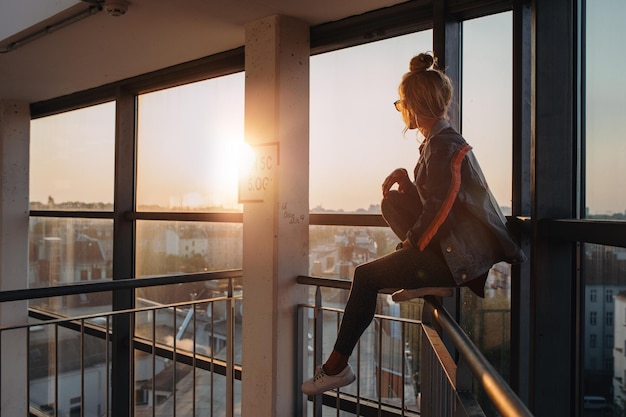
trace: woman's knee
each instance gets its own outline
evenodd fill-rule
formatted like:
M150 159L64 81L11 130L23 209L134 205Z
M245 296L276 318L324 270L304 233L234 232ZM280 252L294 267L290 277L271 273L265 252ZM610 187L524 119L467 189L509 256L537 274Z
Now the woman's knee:
M354 272L354 276L352 282L352 287L356 286L365 287L371 285L371 275L367 273L369 268L367 268L368 264L361 264L356 267Z
M386 211L393 210L397 209L401 195L397 190L390 190L385 197L381 200L381 212L385 213Z

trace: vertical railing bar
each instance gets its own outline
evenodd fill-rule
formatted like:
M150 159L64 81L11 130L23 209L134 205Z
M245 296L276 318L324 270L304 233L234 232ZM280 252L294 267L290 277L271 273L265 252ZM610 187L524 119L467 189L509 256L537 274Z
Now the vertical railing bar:
M85 343L84 339L85 335L85 320L81 318L80 344L81 342L80 349L80 404L81 408L80 412L80 416L84 417L84 409L85 403L84 399L85 393L85 382L84 380L85 376L85 372L84 368L85 364L84 358L85 354Z
M304 372L306 371L308 362L308 341L307 337L308 329L308 309L298 304L296 312L296 319L297 323L296 330L296 350L294 378L294 384L295 396L294 400L295 404L295 416L302 416L306 415L305 407L308 403L304 401L303 396L299 389L304 380Z
M173 328L175 332L173 339L172 363L173 367L172 390L173 412L173 417L176 417L176 412L177 388L176 390L177 380L176 372L177 370L177 344L178 332L177 308L175 305L173 308L173 318L174 324Z
M214 415L213 407L214 399L214 382L215 350L215 330L214 309L215 303L213 300L210 305L211 311L211 334L210 338L211 344L211 353L210 376L210 416L213 417Z
M193 336L192 341L193 339L192 374L193 381L192 404L192 417L196 416L196 369L197 347L196 345L197 341L197 335L196 337L197 329L197 319L196 321L197 310L196 312L197 303L194 303L192 307L193 307Z
M0 330L0 404L2 404L2 374L3 376L2 369L2 342L4 331ZM28 375L29 352L29 337L27 336L26 339L26 357L27 377ZM26 409L28 414L28 408L29 401L28 403L29 396L28 398L29 393L26 390L26 405L27 403ZM27 327L27 335L30 333ZM28 384L28 376L26 379Z
M155 370L156 366L156 332L157 312L156 308L152 310L152 350L151 354L152 370L151 393L152 399L152 417L156 417L156 386L155 388L156 372Z
M357 343L357 359L356 357L357 363L357 384L356 391L357 389L356 408L356 415L358 416L360 415L361 397L361 371L360 373L361 367L361 345L360 340Z
M28 417L29 413L29 383L28 379L30 358L29 351L30 353L30 332L28 327L26 330L26 367L27 371L26 386L26 405L25 409L26 413L26 417ZM3 360L0 360L0 404L2 404L2 377L3 373L2 364ZM0 359L2 359L2 351L3 339L4 331L0 329Z
M402 366L401 373L401 410L402 408L401 415L405 417L405 394L406 364L406 354L405 341L406 333L405 335L406 329L405 322L401 322L401 356L402 360L401 362Z
M105 404L106 416L109 417L110 415L110 406L109 408L110 400L110 373L109 366L110 368L109 357L110 354L109 349L110 349L109 344L110 340L109 329L111 315L107 315L106 318L105 346L105 363L106 367L105 371L106 379L105 385L106 405Z
M339 388L337 389L336 390L336 397L335 401L336 415L338 417L340 417L340 411L341 407L340 400L340 388ZM337 311L335 317L336 315L336 334L338 334L341 323L341 312Z
M315 344L314 349L314 370L319 364L320 366L322 361L323 337L323 317L322 304L321 287L317 285L315 295L314 334L314 340ZM313 413L314 417L322 417L322 394L319 394L314 397L313 409L314 407Z
M382 319L378 319L378 330L379 328L378 337L378 347L379 345L378 354L377 384L378 406L378 416L381 416L382 410L382 352L383 348L382 343L382 335L383 331L382 327Z
M226 417L234 417L234 318L233 295L233 279L229 277L228 281L227 306L227 367L226 374L227 384L226 395L227 399L226 410Z
M26 405L25 409L26 413L26 417L28 417L30 413L29 411L30 403L30 384L29 380L30 370L30 327L26 329L26 370L27 374L26 383ZM1 358L2 344L2 338L3 332L0 332L0 356ZM0 388L0 396L2 392L1 385ZM2 375L1 370L0 375Z
M56 417L58 416L58 384L59 380L58 373L59 362L58 341L58 326L56 323L54 326L55 349L55 353L54 355L55 359L54 382L54 411L53 416Z

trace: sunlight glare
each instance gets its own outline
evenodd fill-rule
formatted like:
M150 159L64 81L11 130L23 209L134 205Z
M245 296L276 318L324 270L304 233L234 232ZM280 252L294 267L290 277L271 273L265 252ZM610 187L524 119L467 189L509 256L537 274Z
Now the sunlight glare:
M254 168L256 158L256 154L253 148L248 144L244 142L240 144L239 155L239 174L240 178L246 177Z

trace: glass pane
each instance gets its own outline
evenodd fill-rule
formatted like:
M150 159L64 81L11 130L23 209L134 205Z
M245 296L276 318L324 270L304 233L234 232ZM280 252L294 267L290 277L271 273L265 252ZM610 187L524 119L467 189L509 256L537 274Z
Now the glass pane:
M185 85L138 96L138 105L137 208L141 211L242 211L242 206L238 204L239 158L244 141L244 73L230 75Z
M393 251L399 240L390 228L345 226L309 226L309 257L310 261L309 272L310 276L335 278L352 279L355 267L365 262L373 260Z
M136 272L137 277L159 276L236 269L242 269L243 225L235 223L173 222L163 221L137 221ZM159 303L170 303L190 301L199 298L207 298L223 294L228 284L226 280L201 282L137 289L137 297Z
M624 291L626 287L626 248L622 248L584 243L583 271L584 295L583 294L584 315L581 321L583 329L581 342L584 368L583 381L583 393L584 397L583 416L608 415L610 409L616 410L614 415L623 415L626 403L623 387L626 381L626 299ZM604 410L608 414L601 414Z
M463 22L462 99L462 133L467 142L473 147L473 151L480 163L491 190L506 215L510 214L512 191L512 14L508 12Z
M626 35L626 28L622 18L626 13L626 2L620 0L586 1L585 98L585 149L586 167L585 171L586 197L586 209L589 217L598 218L624 219L626 207L626 193L617 191L623 188L623 179L626 175L626 120L623 116L626 112L626 87L621 69L626 65L626 56L618 51L623 51L623 40Z
M115 102L107 103L37 119L31 121L30 163L30 207L34 210L88 210L109 211L113 209L115 127Z
M112 280L113 221L97 219L51 218L30 217L29 224L29 288L35 288L55 286L73 283ZM68 315L78 315L105 311L111 307L111 297L109 292L102 292L63 297L58 297L30 300L30 306Z
M506 216L511 214L512 182L512 14L508 12L463 22L462 133L478 159L491 189ZM490 271L487 279L485 299L480 298L466 288L461 289L461 326L480 350L501 375L508 381L510 374L510 326L511 320L510 265L503 262L495 265ZM487 416L498 415L486 394L480 390L476 394Z
M432 31L424 31L364 45L340 50L311 57L310 78L310 202L311 212L326 210L352 212L359 210L380 213L381 187L382 181L394 168L405 167L411 172L417 160L419 144L413 136L413 132L403 133L404 125L400 114L395 110L393 103L398 97L398 86L404 73L408 72L410 59L419 52L432 50Z
M30 406L45 413L40 415L87 416L101 416L107 412L107 367L111 364L106 355L111 349L107 349L105 340L62 327L42 323L29 327L29 354L28 358ZM81 384L84 388L84 397L81 398ZM55 407L55 399L58 400Z
M243 225L238 223L179 222L172 221L137 221L137 236L136 275L140 277L203 272L234 269L242 269L242 253Z

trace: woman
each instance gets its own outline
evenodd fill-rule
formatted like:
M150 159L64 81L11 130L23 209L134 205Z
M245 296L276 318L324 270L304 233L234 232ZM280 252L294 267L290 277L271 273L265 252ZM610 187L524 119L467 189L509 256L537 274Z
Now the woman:
M506 221L488 187L481 170L468 144L447 122L447 114L453 91L450 78L436 67L436 60L431 53L423 53L411 59L409 72L404 75L399 87L399 99L394 104L401 113L407 129L418 129L425 138L419 149L419 158L414 171L414 182L403 168L396 169L383 181L381 210L384 218L401 241L395 252L356 268L349 297L334 349L324 365L317 368L314 377L302 384L302 392L307 395L313 395L350 384L356 379L348 360L361 335L369 325L374 316L378 291L397 288L394 299L398 300L429 295L444 296L450 294L453 287L466 286L483 298L487 273L492 265L503 260L516 265L527 259L510 236L505 225Z

